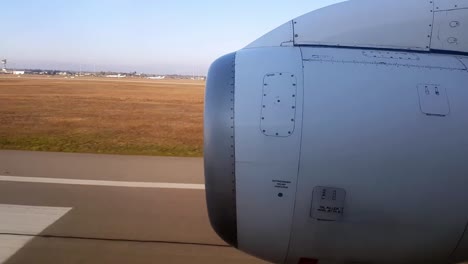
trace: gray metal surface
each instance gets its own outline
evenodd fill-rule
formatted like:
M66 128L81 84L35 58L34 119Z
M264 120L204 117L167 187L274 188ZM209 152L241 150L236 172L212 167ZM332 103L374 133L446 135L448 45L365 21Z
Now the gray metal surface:
M297 174L299 165L303 100L303 92L302 59L300 49L296 47L246 49L238 52L236 58L236 117L236 177L238 233L239 249L273 262L283 262L287 253L291 228L294 203L296 192ZM267 136L259 129L262 110L261 105L263 98L263 82L265 75L274 72L290 73L297 78L296 119L295 132L288 137Z
M286 137L294 134L296 114L297 79L295 75L291 73L269 73L264 76L263 87L262 110L260 124L260 128L265 135L272 136Z
M313 189L311 211L310 215L311 217L320 221L338 221L342 219L343 214L346 195L346 191L344 189L329 187L324 187L318 186Z
M297 263L298 257L314 257L324 261L359 261L373 263L447 263L465 229L468 213L466 185L468 146L468 105L466 101L468 97L468 77L466 70L455 70L459 64L451 55L425 55L441 61L451 61L453 65L445 65L445 69L430 67L401 67L389 64L362 63L355 50L335 50L312 48L302 48L304 58L315 56L335 56L332 61L304 61L305 88L302 150L293 228L288 263ZM323 222L313 221L303 216L311 211L310 192L316 186L332 186L346 190L345 211L341 222ZM420 83L438 84L446 89L451 108L450 114L443 116L429 116L421 111L417 88ZM355 54L356 58L354 63L349 62L348 57ZM339 56L342 52L347 53L345 61Z
M237 246L236 192L235 156L234 113L235 61L236 53L232 53L222 57L213 63L210 68L207 79L205 101L204 128L204 153L206 196L210 221L212 226L221 238L233 246Z
M467 75L468 73L468 56L464 56L462 57L458 57L458 58L460 61L464 66L467 71Z
M421 1L364 0L347 1L314 11L294 19L294 45L321 45L397 49L420 50L429 50L432 31L433 9L433 2L428 0Z
M378 67L386 67L389 69L396 67L413 68L417 69L450 70L458 70L465 71L466 67L460 60L453 56L448 56L437 54L424 53L398 52L389 51L387 56L382 55L378 56L375 52L371 57L369 51L370 50L353 49L339 48L311 48L307 54L303 54L304 58L304 61L311 62L333 63L337 65L346 64L366 64ZM382 51L378 50L379 53L386 53L387 51Z
M435 11L450 10L465 8L468 8L468 1L464 0L435 0Z
M435 84L419 84L417 88L418 88L420 106L422 112L428 115L445 116L450 113L450 106L446 90L443 86Z
M468 32L468 9L464 8L466 9L461 9L445 11L439 11L434 13L434 36L431 42L431 49L440 50L449 50L463 52L468 52L468 34L465 32Z

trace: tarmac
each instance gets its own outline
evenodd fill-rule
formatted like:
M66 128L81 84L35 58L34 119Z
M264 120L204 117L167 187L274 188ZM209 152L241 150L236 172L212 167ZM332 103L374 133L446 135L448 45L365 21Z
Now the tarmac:
M209 224L204 191L203 160L199 158L182 158L81 154L15 151L0 151L0 263L211 263L264 263L229 246L216 235Z

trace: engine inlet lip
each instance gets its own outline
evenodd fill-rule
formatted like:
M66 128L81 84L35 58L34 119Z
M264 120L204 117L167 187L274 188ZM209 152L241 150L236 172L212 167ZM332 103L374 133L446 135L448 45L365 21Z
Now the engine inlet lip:
M231 53L220 58L213 63L209 70L207 78L205 96L204 129L204 161L206 193L206 198L210 223L217 234L226 242L234 247L238 247L237 230L236 183L235 158L235 120L234 116L235 112L235 63L236 53Z

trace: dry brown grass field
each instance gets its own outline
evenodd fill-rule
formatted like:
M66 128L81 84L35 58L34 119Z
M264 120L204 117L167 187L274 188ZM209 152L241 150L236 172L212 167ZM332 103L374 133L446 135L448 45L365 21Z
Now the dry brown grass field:
M163 80L84 78L66 79L62 77L39 77L25 76L20 78L6 75L0 75L0 149L6 149L120 154L179 156L202 156L203 106L204 82L185 80Z

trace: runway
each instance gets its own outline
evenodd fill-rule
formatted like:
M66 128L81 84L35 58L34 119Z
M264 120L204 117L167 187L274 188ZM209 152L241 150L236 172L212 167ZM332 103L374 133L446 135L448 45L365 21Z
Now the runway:
M174 158L54 153L11 151L0 151L0 263L191 263L263 263L228 246L214 233L209 224L204 194L203 161L199 158Z

